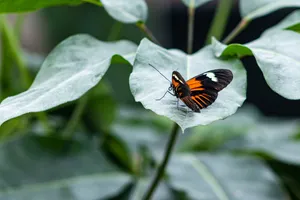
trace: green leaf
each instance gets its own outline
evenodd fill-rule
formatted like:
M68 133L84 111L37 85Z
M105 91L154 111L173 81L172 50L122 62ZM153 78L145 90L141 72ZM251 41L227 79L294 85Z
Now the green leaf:
M261 118L256 120L256 126L254 126L244 134L230 140L223 145L219 150L222 152L227 149L228 150L232 150L240 152L252 153L256 153L261 154L274 159L279 160L285 163L300 165L300 156L298 152L300 151L300 141L293 141L293 137L298 133L299 129L299 120L274 119L272 118Z
M211 0L182 0L182 1L187 7L191 7L195 8L200 6L210 1L213 1Z
M97 84L105 73L110 65L113 56L118 54L132 63L135 56L136 45L128 41L108 42L101 42L90 36L86 35L76 35L67 39L57 46L53 51L46 59L32 85L28 90L18 95L5 99L0 105L0 124L12 118L22 115L26 113L43 111L73 100L77 99Z
M45 141L49 141L47 138L30 136L32 137L26 137L13 141L1 145L0 164L1 162L0 171L1 175L0 182L5 183L0 185L0 199L29 200L35 199L52 200L64 200L69 199L76 200L99 199L106 198L117 195L121 191L132 181L128 175L121 172L114 166L99 152L91 148L82 151L65 154L55 154L45 148ZM66 147L68 147L67 141L65 141Z
M243 107L238 110L235 114L223 120L221 120L206 126L199 126L193 129L191 134L181 143L180 147L180 151L211 151L216 149L223 145L227 141L229 141L241 135L247 134L251 128L255 126L258 122L258 117L260 114L256 107L248 105L243 105Z
M267 83L273 91L288 99L300 99L300 53L299 55L298 50L300 43L300 34L292 31L285 30L281 31L280 30L270 34L263 34L262 37L252 42L245 44L241 49L240 45L235 45L237 44L227 46L220 43L213 38L213 45L215 52L217 56L231 56L235 53L240 56L245 54L246 51L248 56L251 51L257 62L257 63L261 70ZM240 50L248 47L249 50L245 51Z
M276 25L270 28L263 32L264 37L265 35L270 34L270 35L274 34L279 30L285 30L283 29L292 30L298 32L300 31L300 10L296 10L298 11L295 11L286 17Z
M206 47L192 55L187 55L179 50L166 50L154 44L145 38L139 46L134 64L133 70L130 76L130 84L131 90L137 102L141 102L146 109L150 109L160 115L166 116L177 123L183 130L189 127L200 125L205 125L217 120L225 118L235 113L238 107L241 106L245 99L246 81L246 73L240 61L236 59L225 61L220 60L214 57L211 46ZM171 77L172 72L178 70L186 80L206 71L219 68L229 69L233 72L234 78L232 82L223 90L219 94L218 98L212 105L198 113L191 112L185 108L177 108L177 98L168 94L160 101L155 100L159 98L167 91L171 84L153 68L149 64L149 63L156 67L159 71L167 77Z
M107 12L115 19L124 23L135 23L141 21L141 22L145 22L147 18L148 13L148 9L147 5L144 0L101 0L102 3Z
M78 5L84 1L80 0L50 0L52 1L46 0L15 0L11 1L1 0L0 3L0 13L20 12L34 11L35 10L52 6L65 5Z
M298 0L250 0L252 1L246 0L240 0L240 10L242 18L249 20L253 20L254 19L271 13L279 9L290 7L300 7L300 1Z
M268 199L277 200L283 200L287 199L287 194L283 191L275 174L262 162L260 160L248 157L235 157L228 155L210 155L185 154L174 156L168 166L168 172L171 186L177 190L184 191L191 199L204 200L210 199L219 200L264 200Z

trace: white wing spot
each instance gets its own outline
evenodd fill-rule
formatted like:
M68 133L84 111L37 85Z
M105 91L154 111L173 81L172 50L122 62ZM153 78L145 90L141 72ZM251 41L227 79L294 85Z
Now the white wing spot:
M214 73L210 72L206 73L203 74L205 75L213 81L216 82L218 82L218 80Z

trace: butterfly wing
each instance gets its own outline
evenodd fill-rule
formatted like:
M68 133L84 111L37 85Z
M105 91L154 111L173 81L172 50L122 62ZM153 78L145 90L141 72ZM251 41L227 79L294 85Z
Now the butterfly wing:
M190 97L192 101L198 105L200 109L205 108L213 103L216 99L218 95L218 92L225 88L232 80L233 79L233 75L231 71L226 69L218 69L214 70L208 71L192 78L187 81L186 82L190 89L191 93Z

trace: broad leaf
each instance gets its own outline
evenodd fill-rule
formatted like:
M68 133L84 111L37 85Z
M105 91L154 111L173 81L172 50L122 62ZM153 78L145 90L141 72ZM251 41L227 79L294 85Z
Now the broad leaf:
M300 34L292 31L285 30L283 31L277 31L272 34L265 34L260 38L243 46L235 44L227 46L222 44L215 40L213 40L213 45L217 56L231 56L235 54L241 56L244 52L248 52L244 55L249 55L251 51L255 59L263 74L266 81L270 88L282 96L289 99L300 99L300 53L299 55L298 50L300 43ZM245 48L249 50L246 51Z
M58 143L62 144L59 154L51 153L44 145L49 143L49 138L37 137L26 137L6 143L1 145L0 164L0 170L1 174L0 183L0 200L31 200L35 199L52 200L60 200L71 199L75 200L102 199L117 195L121 191L132 181L128 175L121 172L114 166L99 152L90 148L83 151L73 151L73 153L61 154L66 150L72 146L68 145L68 141L62 141L56 140L54 146L58 147Z
M195 8L200 6L210 1L213 1L211 0L182 0L183 3L188 7L193 7Z
M132 200L142 200L150 184L151 180L150 178L144 178L139 180L138 180L131 194L129 199ZM167 200L174 199L174 195L172 193L170 189L165 182L161 182L158 186L153 195L152 199L163 200Z
M271 118L261 118L256 120L256 125L249 129L246 134L243 134L238 137L232 139L224 144L219 150L223 153L225 149L230 150L245 152L254 153L259 153L263 155L266 155L271 158L287 163L299 165L300 163L300 156L298 152L300 151L300 141L294 141L293 138L298 133L299 129L299 124L300 120L273 119Z
M144 0L101 0L102 3L107 12L115 19L124 23L135 23L140 21L145 22L147 18L148 10L147 5Z
M154 44L145 38L139 46L134 64L133 71L130 76L130 84L131 90L137 102L141 102L146 109L150 109L160 115L166 116L177 123L183 130L189 127L200 125L205 125L217 120L225 118L235 113L238 107L241 106L245 99L246 81L246 73L240 61L236 59L226 61L220 60L214 57L211 46L206 47L192 55L187 55L180 51L176 50L166 50ZM199 113L190 112L187 108L177 108L177 98L168 94L160 101L155 100L162 96L170 86L170 83L153 68L149 64L149 63L156 67L159 71L167 77L171 77L172 72L178 70L186 80L209 70L221 68L230 69L233 73L233 81L224 89L220 92L218 97L212 105L204 109Z
M28 90L18 95L5 99L0 105L0 124L12 118L22 115L26 113L43 111L73 100L77 99L98 83L109 67L114 55L120 55L132 63L135 55L136 45L128 41L108 42L101 42L90 36L86 35L76 35L67 39L57 46L53 51L46 59L32 85Z
M253 20L254 19L268 14L272 12L282 8L293 7L300 7L300 1L298 0L250 0L252 1L246 0L240 0L240 10L242 18L249 20Z
M278 30L282 30L286 29L296 31L296 32L300 30L299 26L300 22L300 10L296 10L298 11L295 11L289 15L284 19L276 25L266 30L263 34L264 36L268 34L275 34Z
M175 155L168 166L168 172L171 186L178 190L183 191L192 199L203 200L211 199L218 200L264 200L268 199L277 200L283 200L287 199L287 196L283 190L276 176L264 163L257 159L246 157L235 157L227 155L209 155L186 154L182 155Z

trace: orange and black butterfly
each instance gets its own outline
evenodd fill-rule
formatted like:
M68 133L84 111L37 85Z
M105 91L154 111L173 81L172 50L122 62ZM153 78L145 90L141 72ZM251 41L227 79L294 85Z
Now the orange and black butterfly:
M192 78L186 81L184 79L179 72L173 70L171 84L169 88L166 92L161 99L168 93L182 100L185 104L187 106L193 111L199 113L201 109L205 108L213 103L217 98L218 92L225 88L233 79L233 75L231 71L227 69L214 69L216 70L211 70L203 73ZM168 80L169 80L153 66L149 64L151 66L159 72L163 76ZM171 93L172 90L175 93Z

